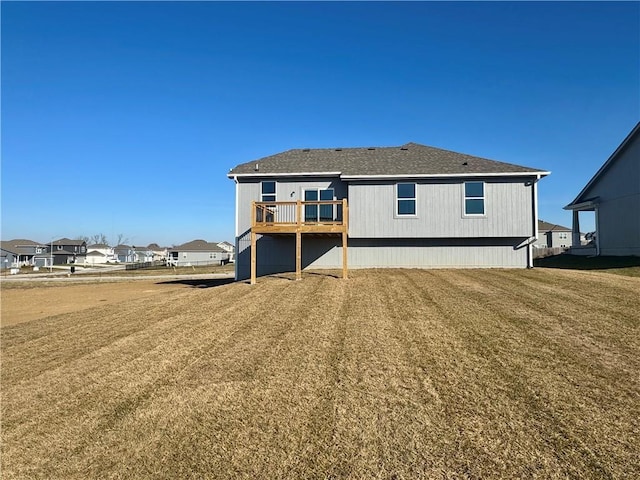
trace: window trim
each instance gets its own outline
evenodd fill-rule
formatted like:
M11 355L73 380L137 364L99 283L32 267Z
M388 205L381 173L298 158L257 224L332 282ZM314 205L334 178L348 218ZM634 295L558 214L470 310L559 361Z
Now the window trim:
M336 201L336 192L334 186L322 187L316 187L302 186L302 201L304 202L309 201L311 202ZM331 206L332 214L332 218L330 219L321 216L322 206L316 206L316 222L328 221L332 222L336 221L338 217L337 206L335 204ZM314 191L317 195L317 200L306 200L306 192L310 191ZM321 200L322 192L327 192L331 190L331 200L326 199ZM314 207L311 205L305 205L304 214L305 221L307 221L307 207Z
M486 188L486 182L484 181L472 180L474 181L466 181L462 183L462 213L464 218L481 218L487 216ZM483 213L467 213L467 200L482 200ZM466 185L469 184L478 184L478 183L482 185L482 196L473 196L471 195L467 196L466 191Z
M397 218L415 218L418 216L417 199L418 184L415 182L398 182L394 184L394 216ZM414 185L414 197L398 197L398 187L401 185ZM400 201L413 201L414 207L414 213L399 213L399 207Z
M263 202L276 202L277 200L277 182L275 181L269 180L267 181L261 181L260 184L260 201ZM274 193L264 193L264 184L266 183L273 183L274 187ZM272 197L273 197L273 200L269 199L265 199L265 196Z

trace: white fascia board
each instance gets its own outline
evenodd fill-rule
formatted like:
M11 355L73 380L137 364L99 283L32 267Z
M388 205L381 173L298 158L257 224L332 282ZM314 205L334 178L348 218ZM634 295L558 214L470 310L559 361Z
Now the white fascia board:
M577 211L592 209L590 208L594 208L600 203L598 198L597 198L576 204L569 204L562 209L567 210L579 210Z
M453 174L413 174L391 175L345 175L340 177L344 180L366 180L370 179L374 180L389 179L403 179L426 178L450 178L485 177L535 177L540 178L548 175L552 172L542 171L536 171L534 172L516 172L494 173L475 173Z
M227 174L228 178L235 178L268 177L296 177L303 176L307 177L311 176L318 177L318 176L325 177L330 176L339 177L341 174L341 172L301 172L279 173L264 173L256 172L258 173L234 174Z

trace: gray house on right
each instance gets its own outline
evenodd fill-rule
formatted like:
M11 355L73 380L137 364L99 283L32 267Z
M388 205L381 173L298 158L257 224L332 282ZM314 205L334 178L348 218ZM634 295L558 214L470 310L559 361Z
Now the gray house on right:
M573 201L563 208L573 211L572 240L571 253L580 254L614 256L640 255L640 122L639 122ZM595 245L589 248L580 247L580 236L579 213L586 211L595 211Z

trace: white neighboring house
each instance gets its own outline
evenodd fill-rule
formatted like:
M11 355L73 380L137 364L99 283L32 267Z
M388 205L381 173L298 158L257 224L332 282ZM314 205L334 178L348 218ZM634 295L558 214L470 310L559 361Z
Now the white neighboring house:
M105 244L93 244L88 246L87 247L87 252L84 264L89 265L112 263L117 263L118 261L116 254L115 256L114 248L109 246Z
M145 263L154 261L154 252L147 247L135 247L134 245L133 249L134 253L133 254L134 262L141 263Z
M570 253L578 255L640 256L640 121L592 178L574 200L563 208L573 211L572 246ZM579 216L579 212L595 212L595 242L586 246L581 246Z
M235 246L227 241L225 241L217 243L217 246L229 253L229 257L228 261L232 263L235 262Z
M167 266L186 266L209 265L221 265L229 262L229 253L214 243L207 242L203 240L197 239L179 246L168 248Z
M546 222L542 220L538 220L538 240L534 243L534 247L539 248L569 248L571 244L572 232L570 228L559 225Z
M130 263L134 262L134 251L132 247L124 244L121 244L114 247L114 253L116 257L118 262L125 263Z
M147 246L147 249L151 251L153 255L153 261L161 261L166 260L168 252L168 247L161 247L156 243L152 243Z

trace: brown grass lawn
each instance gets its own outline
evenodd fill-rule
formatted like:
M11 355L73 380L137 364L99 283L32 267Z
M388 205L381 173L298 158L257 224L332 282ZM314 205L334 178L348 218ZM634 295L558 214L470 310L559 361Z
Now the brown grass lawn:
M640 478L640 278L589 272L537 269L532 270L382 270L352 271L348 280L308 272L299 283L284 276L259 279L258 285L232 284L211 288L187 287L43 318L2 328L2 479L185 478L299 479L534 478Z

